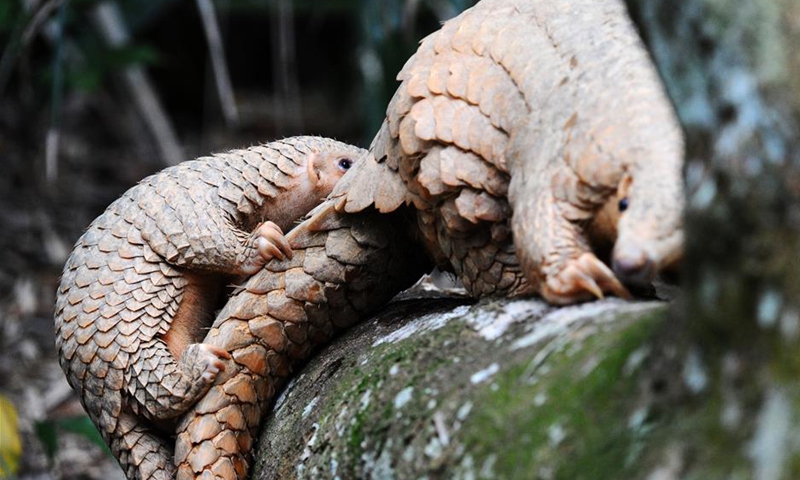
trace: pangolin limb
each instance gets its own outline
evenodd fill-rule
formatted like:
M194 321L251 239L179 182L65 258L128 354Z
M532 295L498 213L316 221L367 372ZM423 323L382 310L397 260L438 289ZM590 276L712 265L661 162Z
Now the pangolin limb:
M55 309L56 347L69 383L79 394L84 407L130 479L168 479L174 475L170 425L208 390L230 355L224 350L200 342L210 322L218 291L229 276L252 273L272 257L292 256L281 234L325 197L362 149L319 137L296 137L186 162L146 178L107 208L79 239L64 268Z

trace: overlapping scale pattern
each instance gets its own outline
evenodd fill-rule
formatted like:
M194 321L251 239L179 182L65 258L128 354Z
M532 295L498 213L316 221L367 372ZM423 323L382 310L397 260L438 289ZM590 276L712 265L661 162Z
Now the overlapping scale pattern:
M425 253L402 230L398 232L396 219L372 210L356 214L337 213L328 205L322 205L328 216L324 224L314 227L312 222L306 222L289 234L295 249L294 259L267 263L265 269L251 277L240 292L233 296L219 314L205 342L229 351L233 359L224 376L183 418L178 426L175 453L178 479L215 478L229 480L245 478L250 464L250 451L261 419L279 386L287 379L296 363L306 359L312 350L328 341L337 332L352 325L384 304L394 295L411 284L430 267Z

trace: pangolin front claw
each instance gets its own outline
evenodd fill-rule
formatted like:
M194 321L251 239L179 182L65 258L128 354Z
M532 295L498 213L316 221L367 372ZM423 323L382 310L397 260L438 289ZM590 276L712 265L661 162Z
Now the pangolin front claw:
M557 304L566 304L598 298L603 299L605 292L624 299L630 299L631 295L616 277L612 271L592 253L583 253L580 257L567 262L565 267L557 275L547 279L542 289L542 296L550 302Z
M191 344L184 355L187 358L182 358L182 362L188 363L193 370L197 380L209 384L214 382L219 373L225 371L226 367L225 361L232 358L230 354L223 349L216 346L203 343Z

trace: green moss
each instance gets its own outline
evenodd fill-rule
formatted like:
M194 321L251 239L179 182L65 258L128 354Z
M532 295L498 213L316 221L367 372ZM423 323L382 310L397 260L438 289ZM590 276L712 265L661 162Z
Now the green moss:
M665 333L657 327L667 318L663 312L640 319L621 319L581 341L572 338L534 369L529 362L513 365L499 372L476 399L474 413L466 420L462 438L476 465L496 454L493 475L498 478L537 478L573 480L642 479L667 462L671 453L679 452L682 478L693 480L718 480L752 477L752 463L748 453L763 396L758 380L738 387L735 395L742 413L738 422L724 426L722 419L725 406L718 365L705 365L708 386L702 392L660 403L652 391L653 371L646 368L630 369L629 361L637 350L652 347L652 340ZM800 459L791 457L786 478L799 478ZM789 388L789 394L800 401L800 388ZM686 351L677 353L683 359Z
M502 478L532 478L534 472L565 479L608 479L628 478L624 474L641 449L640 443L647 434L646 422L637 428L629 428L629 421L637 407L625 399L636 399L636 375L623 375L624 365L633 351L645 344L654 332L654 326L664 317L662 313L633 322L616 322L613 331L591 334L576 353L568 354L567 350L553 353L532 377L530 364L518 364L498 373L494 382L476 402L476 414L466 422L464 436L467 449L480 459L496 453L495 473ZM537 396L546 400L539 406L535 406Z
M367 353L369 359L357 368L343 368L345 375L337 381L334 391L325 395L328 399L319 418L320 432L329 432L334 430L331 426L336 420L344 406L348 406L349 412L344 422L344 438L347 445L345 450L332 444L333 450L346 453L346 457L337 456L342 471L359 472L365 440L369 443L368 451L380 451L381 431L391 428L399 428L393 401L398 392L404 388L418 384L429 384L424 379L436 374L440 366L448 360L445 356L437 356L430 353L436 343L430 338L438 335L424 335L416 339L408 339L395 343L385 343L373 348ZM423 410L422 406L428 398L420 392L415 391L415 396L403 410L403 420L412 425ZM369 404L365 407L359 402L367 391L371 391ZM400 373L389 383L390 371L395 366L399 367ZM445 327L439 330L462 329L459 325ZM422 358L426 364L424 368L420 368ZM447 333L452 336L452 331Z
M360 411L355 414L350 428L348 446L349 444L349 450L354 456L358 457L360 454L362 449L361 445L363 440L363 427L366 416L365 412Z
M726 404L720 389L719 366L707 365L708 385L704 392L665 403L654 400L650 387L653 372L645 369L626 373L625 366L632 352L650 343L663 316L654 316L594 335L571 357L564 353L555 354L543 365L550 369L533 383L529 382L525 368L517 366L497 374L497 391L486 390L469 425L468 449L476 454L478 465L482 455L499 454L494 473L500 478L609 479L643 479L667 463L670 454L677 452L682 463L681 477L690 480L726 480L752 477L752 462L747 452L753 436L763 391L756 382L737 387L736 396L741 412L740 421L724 426L722 419ZM791 458L785 478L800 478L800 459ZM602 355L588 376L581 373L595 355ZM561 442L555 442L550 434L556 425L565 433ZM540 394L546 395L547 401L539 407L530 400ZM796 388L789 393L800 400ZM505 445L499 452L495 445ZM757 369L752 376L759 377Z

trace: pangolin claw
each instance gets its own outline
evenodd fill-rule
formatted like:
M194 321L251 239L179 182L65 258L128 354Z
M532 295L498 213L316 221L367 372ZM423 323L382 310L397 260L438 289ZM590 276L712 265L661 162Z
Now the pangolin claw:
M196 358L197 366L201 371L201 378L207 383L213 383L220 372L224 372L226 368L225 360L229 360L233 357L225 350L216 346L204 343L200 343L193 346L196 350Z
M543 295L548 301L558 304L565 304L597 298L602 300L606 293L625 299L630 299L631 295L625 286L619 281L611 270L592 253L584 253L576 259L569 261L559 274L546 280L543 290Z
M604 295L602 289L598 286L596 282L593 278L580 272L576 274L576 278L575 280L578 286L589 292L599 299L603 299Z

